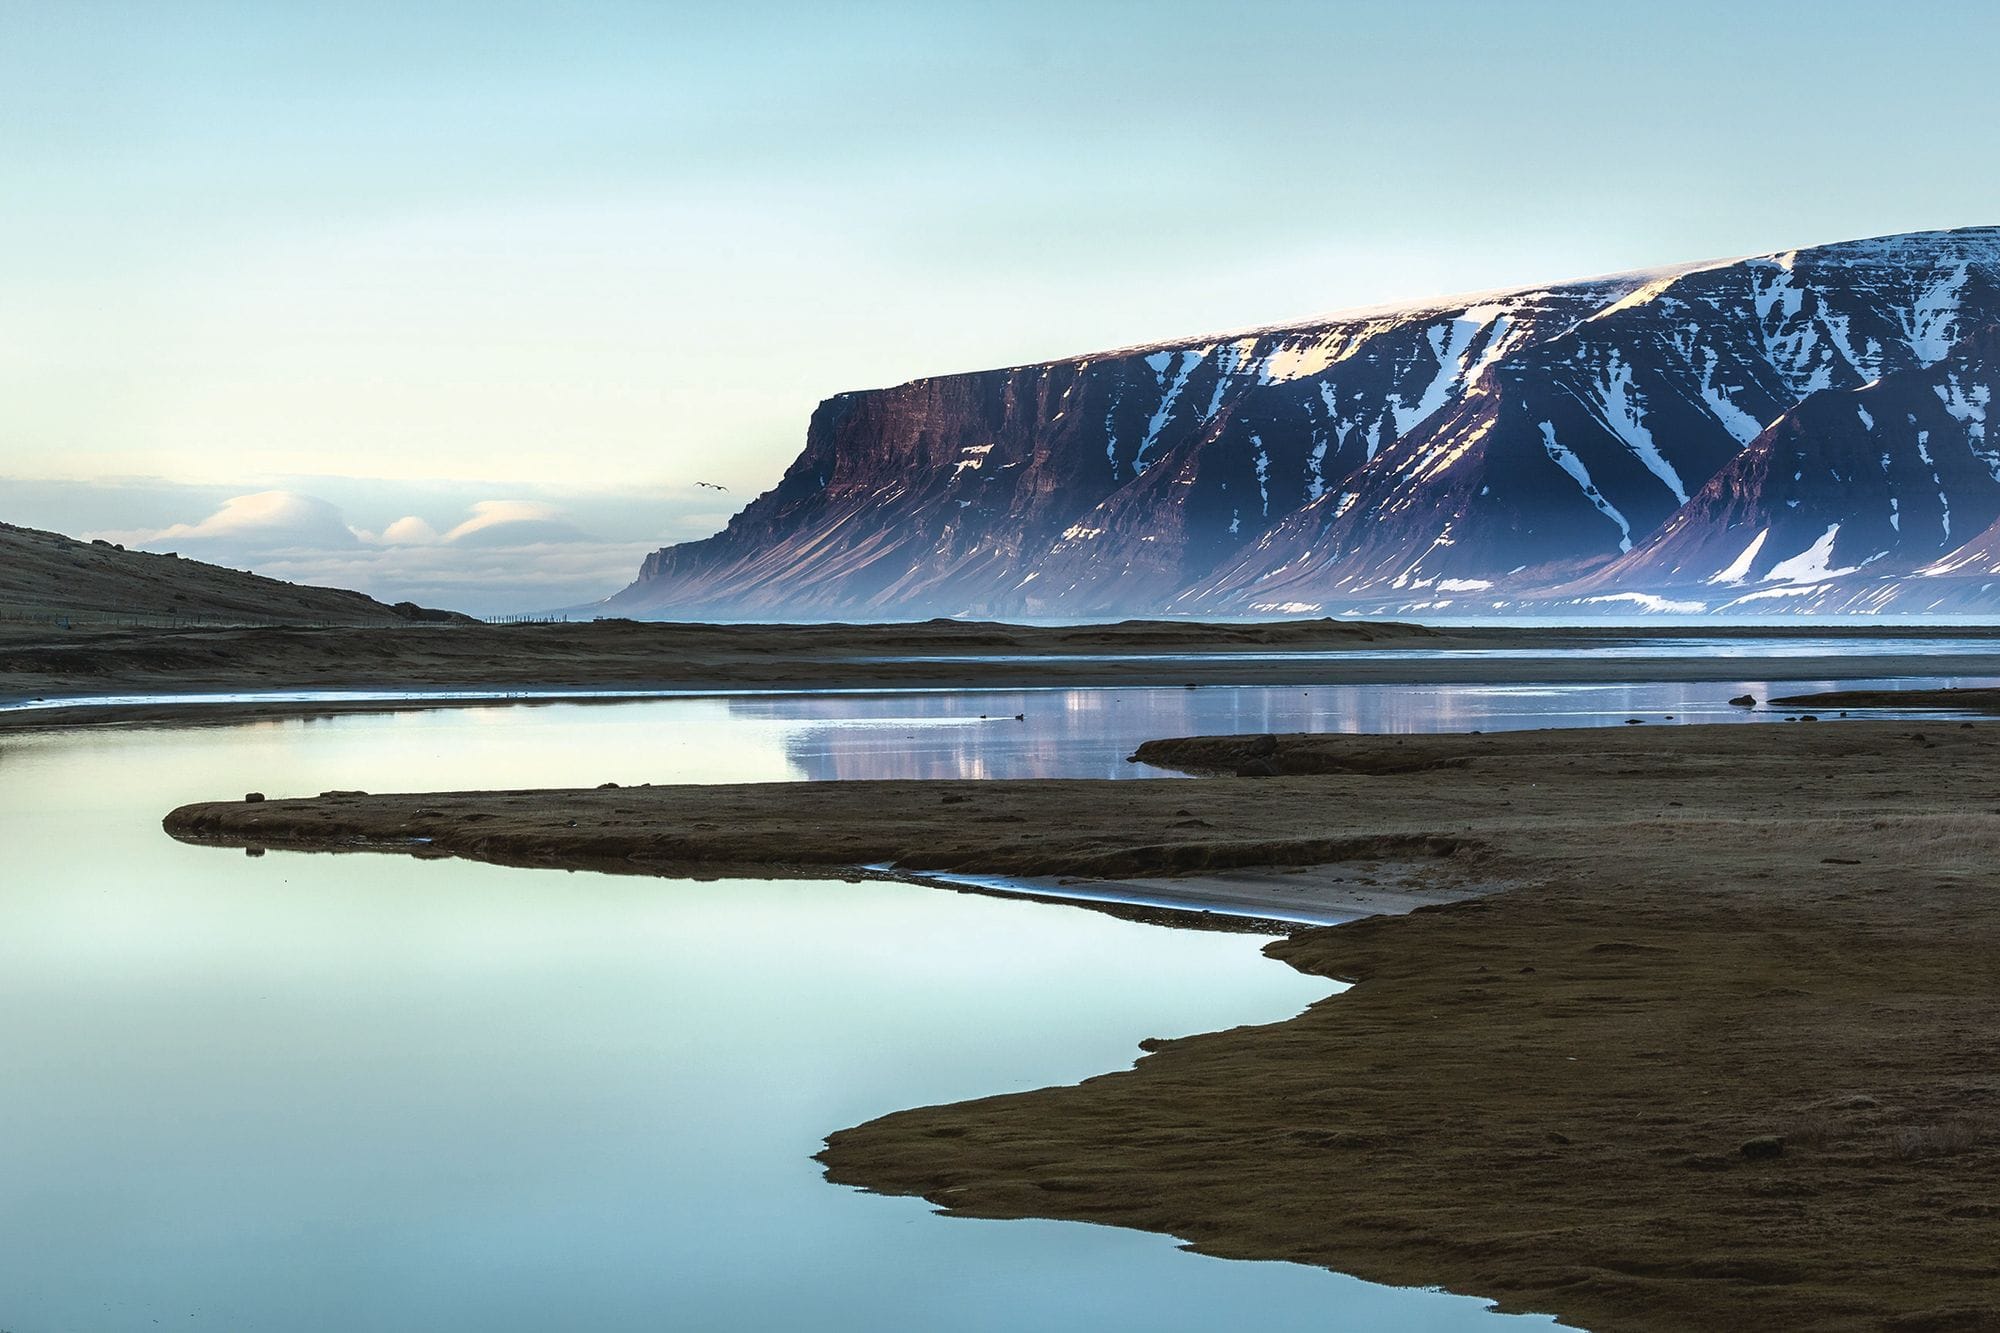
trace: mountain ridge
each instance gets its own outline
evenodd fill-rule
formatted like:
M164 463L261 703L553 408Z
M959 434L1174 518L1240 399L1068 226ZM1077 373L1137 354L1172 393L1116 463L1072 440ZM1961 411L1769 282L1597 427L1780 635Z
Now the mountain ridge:
M1744 595L1635 561L1727 469L1807 400L1925 371L1948 360L1964 337L2000 320L2000 227L1908 234L1399 304L1279 325L837 394L815 409L804 450L780 481L709 538L656 551L606 608L626 614L743 618L870 614L1072 615L1587 611L1658 602L1720 610ZM1840 567L1759 609L1919 609L1989 603L1988 565L1923 575L1926 564L1876 560ZM1953 432L1981 448L1991 381L1983 361L1945 405ZM2000 476L1999 457L1959 500L1977 513ZM1797 556L1768 537L1772 565ZM1867 566L1865 595L1841 584Z

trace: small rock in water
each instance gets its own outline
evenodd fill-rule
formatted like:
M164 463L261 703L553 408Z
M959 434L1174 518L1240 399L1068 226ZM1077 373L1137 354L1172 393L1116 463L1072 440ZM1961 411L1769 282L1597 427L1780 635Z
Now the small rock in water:
M1756 698L1748 693L1729 699L1728 703L1733 706L1744 707L1755 707L1757 703Z
M1816 722L1820 719L1815 715L1809 714L1801 715L1798 720L1802 722Z
M1629 718L1625 720L1627 725L1643 725L1643 719L1635 718Z
M1739 1149L1741 1155L1747 1159L1760 1160L1775 1158L1782 1155L1785 1143L1781 1137L1772 1135L1753 1137L1744 1142Z
M970 798L963 794L945 794L940 797L941 804L955 804L966 803Z
M253 791L245 794L244 799L245 803L258 803L266 801L265 793Z
M1014 720L1019 721L1025 721L1025 713L1018 713L1014 716Z

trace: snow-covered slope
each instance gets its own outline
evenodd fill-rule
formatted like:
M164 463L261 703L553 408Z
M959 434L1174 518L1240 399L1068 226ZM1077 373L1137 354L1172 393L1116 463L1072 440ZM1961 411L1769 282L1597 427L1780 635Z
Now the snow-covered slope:
M1992 378L1988 327L2000 323L2000 227L1914 234L1330 317L1320 321L838 395L816 411L804 453L780 482L712 538L659 551L611 606L626 613L680 615L1271 613L1391 609L1480 610L1546 603L1616 609L1662 601L1714 609L1782 587L1755 609L1870 604L1846 579L1882 605L1901 604L1885 577L1911 579L1953 551L1942 512L1965 541L2000 516L2000 485L1983 431Z
M1934 580L1979 563L1956 554L2000 518L2000 440L1988 436L1986 416L1992 385L2000 375L2000 324L1968 332L1934 364L1891 373L1858 388L1820 391L1778 419L1723 468L1653 538L1568 592L1641 588L1730 610L1762 610L1779 603L1850 610L1911 609L1945 594Z

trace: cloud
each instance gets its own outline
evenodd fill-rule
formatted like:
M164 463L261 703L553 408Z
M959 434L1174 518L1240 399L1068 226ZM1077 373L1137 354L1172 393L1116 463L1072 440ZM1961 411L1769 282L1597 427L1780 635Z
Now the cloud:
M395 520L384 529L377 539L382 545L401 546L416 546L435 545L441 540L440 535L432 525L421 517L411 515Z
M546 503L520 500L484 500L472 505L473 515L446 533L442 539L446 544L491 547L496 546L516 546L588 540L587 535L560 515L561 511Z
M444 528L423 515L409 514L386 523L379 532L350 525L341 507L319 496L292 490L270 490L227 498L200 520L140 531L90 533L151 550L183 549L210 561L296 582L354 588L387 601L408 600L483 613L582 605L603 598L630 581L645 553L659 543L644 539L604 540L581 528L556 504L530 499L483 499L451 506L463 518Z
M471 516L442 533L423 517L411 515L393 521L378 534L360 532L362 540L384 546L448 546L494 548L511 548L592 540L590 535L568 520L557 507L540 501L520 500L481 500L470 505Z
M225 546L246 551L339 551L361 544L388 547L456 546L490 548L515 548L592 540L590 535L568 519L560 508L542 501L509 499L479 500L469 506L470 515L442 533L426 518L409 514L388 524L379 534L349 525L340 507L316 496L290 490L271 490L228 498L214 512L194 523L177 523L155 531L125 534L146 545L173 543Z
M271 490L230 498L200 522L175 524L146 537L147 543L176 542L199 544L216 543L270 549L342 549L356 545L359 539L336 506L316 497L286 490Z
M595 603L632 581L645 554L665 544L706 536L724 524L732 498L692 488L628 482L612 488L533 489L476 480L411 481L318 475L271 477L255 492L140 477L77 481L5 480L6 520L153 550L179 550L207 561L297 582L353 588L388 601L409 600L482 614L537 611Z

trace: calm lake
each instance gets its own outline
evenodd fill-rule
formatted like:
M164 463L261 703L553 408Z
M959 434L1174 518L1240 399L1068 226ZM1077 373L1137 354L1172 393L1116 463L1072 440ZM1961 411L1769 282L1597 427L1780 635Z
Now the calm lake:
M921 1204L828 1186L811 1158L826 1133L894 1109L1076 1079L1128 1064L1140 1039L1285 1019L1332 989L1259 956L1260 938L1136 925L1065 905L998 900L888 883L679 882L365 856L245 855L172 843L158 821L175 803L242 793L909 776L1143 775L1122 757L1145 738L1203 731L1461 728L1744 717L1722 703L1735 685L1139 690L701 699L474 708L206 727L24 733L0 737L0 796L8 847L0 910L0 1327L16 1333L111 1330L988 1329L1500 1329L1550 1321L1500 1318L1472 1299L1385 1288L1294 1265L1227 1263L1182 1253L1168 1238L1065 1223L945 1220Z

